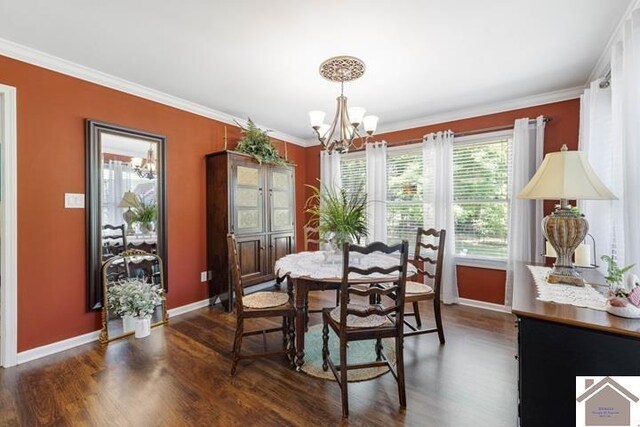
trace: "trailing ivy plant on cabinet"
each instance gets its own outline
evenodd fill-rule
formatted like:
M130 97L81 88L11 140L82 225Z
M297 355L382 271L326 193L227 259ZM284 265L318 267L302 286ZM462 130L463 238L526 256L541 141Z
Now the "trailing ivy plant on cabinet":
M275 279L273 268L277 259L295 251L295 200L294 165L279 165L261 164L248 155L232 151L223 151L206 155L207 248L208 268L213 273L210 282L210 297L214 303L218 298L229 312L233 307L233 300L226 239L227 233L234 233L237 239L243 285L247 287L270 281Z

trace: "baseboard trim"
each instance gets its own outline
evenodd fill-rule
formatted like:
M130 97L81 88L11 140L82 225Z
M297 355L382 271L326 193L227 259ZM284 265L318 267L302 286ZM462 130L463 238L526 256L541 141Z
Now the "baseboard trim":
M478 308L494 311L505 313L509 313L511 312L506 306L498 304L481 301L474 300L465 298L459 298L458 303L462 305Z
M100 331L95 331L89 333L67 339L18 353L17 358L17 364L21 364L55 354L75 347L93 342L99 340Z
M208 298L203 300L202 300L182 306L171 309L167 311L169 318L177 316L202 308L206 307L210 305L210 299Z
M101 332L98 330L81 335L28 350L18 353L17 358L17 364L21 364L48 356L74 348L79 346L97 341ZM169 317L175 317L210 305L210 299L206 299L171 309L167 311Z

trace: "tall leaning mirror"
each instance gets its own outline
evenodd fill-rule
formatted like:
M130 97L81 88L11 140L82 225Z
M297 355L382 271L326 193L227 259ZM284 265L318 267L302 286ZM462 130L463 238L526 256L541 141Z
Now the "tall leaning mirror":
M87 280L88 310L96 310L102 307L102 286L101 267L104 262L128 249L136 249L159 255L163 263L165 291L168 291L167 278L166 177L166 137L159 135L92 120L86 120L86 134L87 248Z

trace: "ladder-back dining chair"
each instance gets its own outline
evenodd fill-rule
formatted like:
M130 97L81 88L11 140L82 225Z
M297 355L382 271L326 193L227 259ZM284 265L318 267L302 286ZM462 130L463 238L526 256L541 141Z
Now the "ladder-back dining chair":
M406 337L437 332L441 344L445 344L445 339L441 314L441 288L443 261L446 239L446 230L427 229L418 228L417 233L414 256L412 262L420 275L424 276L424 281L432 283L430 285L415 281L407 281L405 302L413 304L413 313L405 313L405 317L415 317L416 326L412 325L405 318L405 323L412 331L404 333ZM419 310L419 301L433 301L434 313L436 328L422 329L422 321Z
M400 406L406 407L403 349L405 291L408 257L408 241L403 241L400 245L388 246L378 241L365 247L351 245L345 242L343 250L343 272L340 293L340 305L334 309L329 308L323 309L323 370L331 370L341 389L342 409L342 417L348 417L348 370L387 366L397 380ZM348 343L360 340L375 340L375 362L348 365L347 357ZM356 264L351 264L353 254L369 255L374 252L380 252L385 254L400 253L397 263L387 268L376 266L368 268L361 268ZM398 273L398 282L377 285L374 283L367 287L354 286L349 277L350 273L360 274L365 279L375 273L389 275ZM350 294L376 299L380 296L395 293L395 298L391 300L392 304L386 307L379 304L349 304ZM329 328L331 328L339 338L339 365L334 364L329 353ZM384 353L382 340L386 338L395 338L396 367L392 366Z
M295 308L287 293L267 291L253 293L245 296L241 277L240 260L236 238L233 234L227 234L229 261L233 286L235 293L235 307L237 323L233 347L233 353L231 375L235 375L239 360L284 355L288 357L291 366L293 366L295 351L294 345L295 339L294 327ZM265 335L273 332L282 332L283 336L282 351L267 352L265 338L265 352L254 354L241 354L243 337L254 335ZM244 324L246 319L282 317L282 327L244 332Z

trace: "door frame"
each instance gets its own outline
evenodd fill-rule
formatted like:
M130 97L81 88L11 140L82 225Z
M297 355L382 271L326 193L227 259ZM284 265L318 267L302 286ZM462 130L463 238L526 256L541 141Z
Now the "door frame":
M2 281L0 288L0 366L9 367L17 364L17 313L18 307L17 302L18 270L17 257L18 242L17 189L17 91L15 87L0 84L0 130L2 134L2 141L0 145L1 159L3 163L1 180L2 202L0 212L0 237L0 274Z

